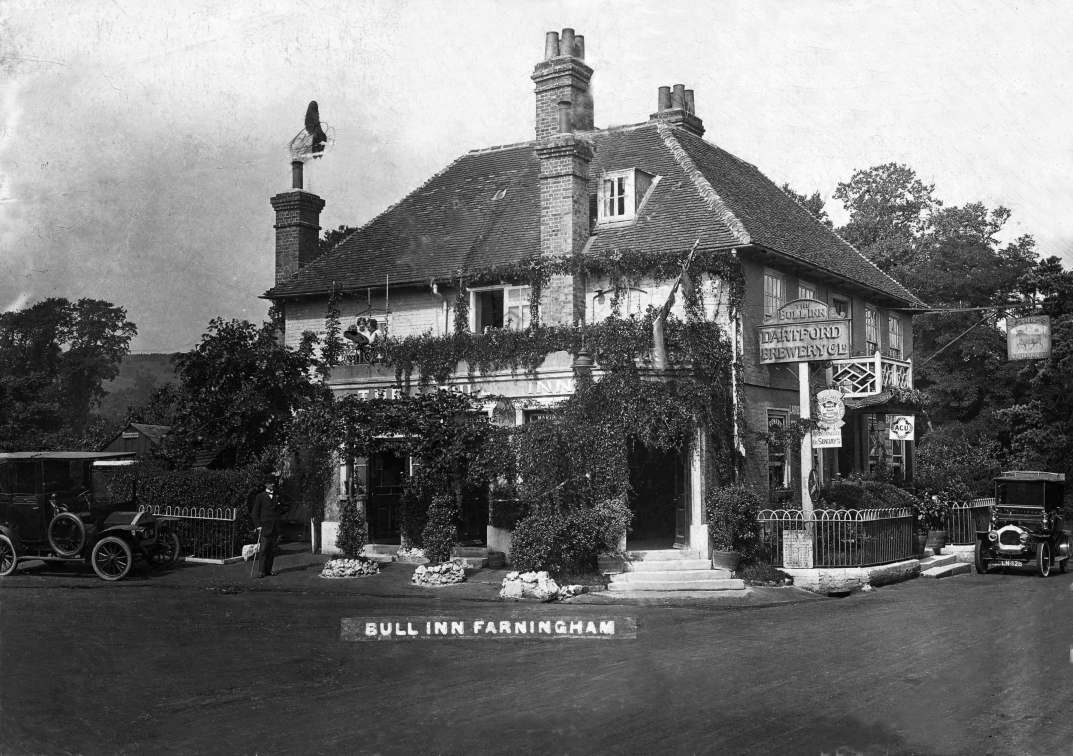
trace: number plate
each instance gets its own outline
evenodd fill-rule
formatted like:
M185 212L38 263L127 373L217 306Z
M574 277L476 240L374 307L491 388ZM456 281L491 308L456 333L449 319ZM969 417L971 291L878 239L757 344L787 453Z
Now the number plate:
M1011 560L998 560L991 562L992 565L999 566L1010 566L1019 567L1024 566L1026 562Z

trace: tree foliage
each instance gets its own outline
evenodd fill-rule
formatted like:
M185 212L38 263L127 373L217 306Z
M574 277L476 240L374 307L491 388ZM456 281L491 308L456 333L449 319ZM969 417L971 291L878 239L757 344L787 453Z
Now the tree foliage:
M136 326L126 319L126 310L108 302L85 298L73 303L63 298L48 298L26 309L0 314L0 447L8 450L86 446L99 440L101 425L92 415L106 393L102 384L116 377L120 361L129 351L129 343L137 332Z

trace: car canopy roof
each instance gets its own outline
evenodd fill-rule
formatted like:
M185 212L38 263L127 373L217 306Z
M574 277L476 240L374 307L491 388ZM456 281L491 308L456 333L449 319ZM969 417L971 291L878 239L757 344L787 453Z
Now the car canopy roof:
M1065 473L1058 473L1034 471L1008 471L995 478L996 481L1044 481L1060 483L1065 483Z
M134 452L94 452L72 451L47 451L43 452L22 452L0 453L0 461L7 460L26 460L39 459L76 461L81 460L116 459L134 458Z

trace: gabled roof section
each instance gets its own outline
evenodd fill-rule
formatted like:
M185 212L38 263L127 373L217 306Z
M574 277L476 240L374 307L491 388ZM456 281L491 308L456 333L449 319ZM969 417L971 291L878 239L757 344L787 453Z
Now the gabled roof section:
M753 243L879 291L915 307L924 306L923 302L884 272L831 229L824 225L753 166L684 130L674 128L667 141L679 144L746 231Z
M171 426L161 425L156 425L137 423L130 423L129 427L131 427L140 432L150 439L153 443L157 443L162 438L170 431Z
M449 277L461 269L489 266L534 256L540 253L539 224L539 162L532 142L466 153L411 194L347 237L335 247L265 294L268 298L327 293L334 284L345 291L383 285L388 275L392 284L428 283L433 278Z
M577 134L594 147L589 196L594 196L603 173L635 168L660 177L632 223L597 228L586 249L600 251L618 248L686 250L699 240L701 248L726 249L755 245L877 291L915 308L924 304L821 222L751 165L686 131L657 121ZM270 298L327 294L333 284L347 291L383 286L388 275L392 285L426 284L433 279L451 278L459 271L512 262L540 255L540 168L534 141L471 152L461 157L416 190L266 294Z

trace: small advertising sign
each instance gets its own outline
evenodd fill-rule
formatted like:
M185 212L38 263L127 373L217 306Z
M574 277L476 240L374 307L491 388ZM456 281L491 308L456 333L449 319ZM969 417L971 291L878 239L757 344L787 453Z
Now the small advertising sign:
M137 439L139 435L137 432L132 432L124 431L121 437L126 440L129 439Z
M849 356L850 322L833 311L825 304L811 299L800 299L789 303L780 308L775 316L759 327L761 364L802 362L835 359Z
M798 531L784 530L783 535L783 566L787 568L808 569L813 569L813 534L808 531Z
M1007 323L1007 333L1008 359L1014 360L1042 359L1051 357L1051 328L1049 316L1031 316L1020 318L1008 318Z
M845 414L845 407L841 392L836 389L826 389L817 393L817 420L819 428L812 432L812 442L813 448L841 448L842 444L841 429L844 424L842 420Z
M900 415L891 417L889 428L889 439L901 441L914 440L915 420L914 416L905 416Z

